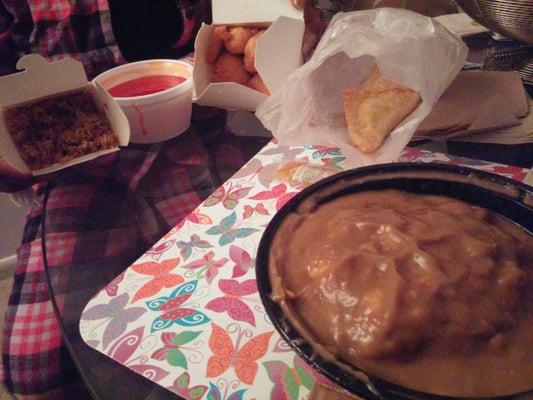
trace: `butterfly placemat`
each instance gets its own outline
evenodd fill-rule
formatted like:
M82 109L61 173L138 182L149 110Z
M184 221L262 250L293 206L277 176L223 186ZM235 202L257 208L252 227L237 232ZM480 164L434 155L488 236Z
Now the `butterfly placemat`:
M293 400L306 398L316 379L328 383L298 358L276 332L264 310L257 289L254 268L254 259L263 230L276 212L293 196L312 182L342 170L345 159L337 148L318 146L286 147L273 142L268 145L183 221L162 238L157 244L92 299L83 312L80 323L80 333L87 344L136 372L187 399L231 400L254 399ZM524 169L406 148L401 156L401 161L452 162L501 174L520 181L524 179L528 171Z

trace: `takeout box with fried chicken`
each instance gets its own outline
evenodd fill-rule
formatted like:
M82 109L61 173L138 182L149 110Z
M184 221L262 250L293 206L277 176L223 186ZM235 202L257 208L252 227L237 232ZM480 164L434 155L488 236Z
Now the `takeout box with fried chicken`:
M304 30L303 13L295 9L288 0L270 0L266 1L246 0L212 0L213 23L209 25L204 24L199 31L195 43L195 60L193 72L194 99L197 104L222 108L254 111L269 95L277 90L291 73L302 64L301 48Z
M9 162L13 168L21 172L36 175L42 175L97 158L102 155L117 151L120 146L125 146L129 143L130 130L128 120L118 104L99 84L88 82L82 63L70 58L51 63L41 56L34 53L19 60L16 68L23 71L0 78L0 156Z

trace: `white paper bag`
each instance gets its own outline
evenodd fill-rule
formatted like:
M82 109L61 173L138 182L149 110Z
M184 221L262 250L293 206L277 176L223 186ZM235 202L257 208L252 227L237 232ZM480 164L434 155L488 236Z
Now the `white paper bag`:
M324 34L311 59L289 76L283 86L258 107L256 115L282 144L292 145L313 144L338 146L353 167L397 161L402 149L410 140L418 126L430 112L433 106L464 65L467 54L467 48L460 38L453 35L437 22L432 19L407 10L388 8L337 14ZM342 91L346 88L359 86L369 73L374 63L378 64L384 76L420 92L423 103L400 124L374 153L364 154L354 147L350 141L344 116Z

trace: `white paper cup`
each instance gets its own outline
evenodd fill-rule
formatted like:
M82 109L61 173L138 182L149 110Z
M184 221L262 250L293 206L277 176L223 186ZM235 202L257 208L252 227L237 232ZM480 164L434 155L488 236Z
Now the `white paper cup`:
M114 97L128 118L131 131L130 142L137 143L151 143L160 142L174 137L182 133L190 126L191 116L193 87L192 82L192 66L186 62L175 60L158 59L141 61L123 65L109 70L97 76L94 80L101 84L107 90L125 82L142 77L154 75L170 75L184 77L186 80L175 86L165 90L150 94L132 97Z

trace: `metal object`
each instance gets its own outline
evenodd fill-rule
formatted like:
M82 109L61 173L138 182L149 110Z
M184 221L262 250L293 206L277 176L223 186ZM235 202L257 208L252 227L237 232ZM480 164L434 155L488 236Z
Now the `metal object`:
M533 44L533 0L455 0L458 6L467 14L479 23L493 31L510 38L528 43Z
M494 41L489 53L484 62L484 70L511 71L515 71L519 73L524 83L531 85L533 85L533 45L529 45L515 41L507 42L498 42Z

